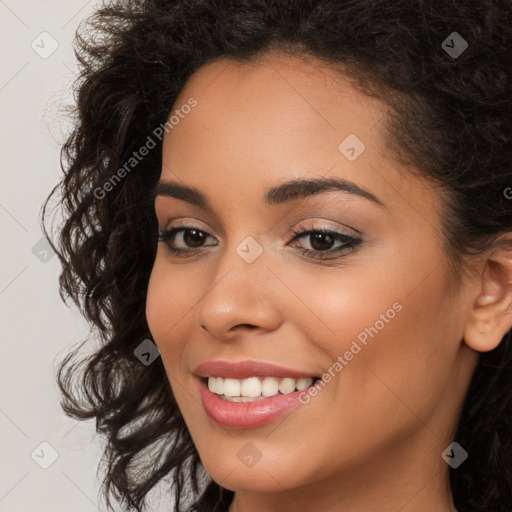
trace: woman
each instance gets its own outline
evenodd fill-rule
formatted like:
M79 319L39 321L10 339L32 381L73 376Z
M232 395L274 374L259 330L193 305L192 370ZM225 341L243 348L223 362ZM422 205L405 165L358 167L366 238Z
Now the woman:
M101 335L102 347L85 360L72 351L60 366L58 376L65 411L76 418L96 418L99 431L107 437L105 494L109 507L111 495L129 510L143 510L150 490L170 477L175 510L247 512L258 511L510 511L512 506L512 380L512 188L512 3L504 2L267 1L228 2L208 1L116 1L96 12L76 40L80 64L75 127L63 149L64 176L59 186L64 221L59 236L62 294L70 296Z

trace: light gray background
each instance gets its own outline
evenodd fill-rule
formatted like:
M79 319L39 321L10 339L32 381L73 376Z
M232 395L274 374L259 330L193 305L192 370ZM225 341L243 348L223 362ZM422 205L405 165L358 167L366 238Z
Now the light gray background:
M101 3L96 0L54 0L48 1L0 0L0 142L1 148L0 211L0 330L2 353L0 361L0 423L1 445L0 482L0 512L90 512L107 509L98 496L102 473L96 474L103 441L95 434L94 421L77 422L66 417L59 406L59 393L54 379L55 365L74 344L87 337L88 327L78 312L64 305L58 295L58 277L60 266L57 257L42 247L39 217L41 204L61 175L59 160L60 145L69 129L68 121L61 110L62 106L72 103L72 84L75 77L76 65L71 44L78 24ZM152 494L153 510L171 510L165 499L165 492L158 489ZM46 469L40 466L51 462L52 450L41 442L49 443L57 453L57 459ZM51 55L47 55L55 43L59 45ZM159 500L160 492L164 503Z

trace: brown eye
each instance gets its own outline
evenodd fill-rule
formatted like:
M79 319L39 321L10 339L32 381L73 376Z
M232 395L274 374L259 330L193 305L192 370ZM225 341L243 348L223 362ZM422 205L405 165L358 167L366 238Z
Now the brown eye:
M362 242L362 240L345 234L330 230L324 229L310 229L312 230L294 231L295 235L292 242L299 239L303 239L307 240L311 248L304 247L300 247L300 251L305 255L314 259L332 259L355 250ZM215 238L206 232L195 227L181 226L177 226L159 233L158 239L166 244L168 250L175 256L189 256L200 253L210 245L218 245L215 243L206 245L205 243L208 238ZM336 243L340 244L336 247Z
M316 232L318 233L310 233L309 238L311 247L315 250L322 251L331 249L334 242L335 241L333 237L326 233Z
M163 231L159 233L159 240L165 243L170 251L176 254L181 253L194 252L194 250L201 249L208 237L213 238L204 231L193 227L179 226Z
M205 240L205 233L196 229L187 229L183 231L183 239L188 246L195 247L200 246Z
M321 228L319 229L314 229L298 231L294 231L295 235L292 242L302 239L307 240L311 248L302 246L301 250L304 255L316 259L332 259L354 250L359 247L362 242L361 238L356 238L345 234ZM333 246L336 242L340 243L337 247Z

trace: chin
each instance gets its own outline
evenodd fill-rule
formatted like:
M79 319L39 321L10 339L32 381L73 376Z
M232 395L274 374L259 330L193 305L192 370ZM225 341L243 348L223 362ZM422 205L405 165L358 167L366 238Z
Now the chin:
M232 491L253 492L281 492L285 489L290 489L299 487L311 481L312 476L305 473L311 470L304 467L302 472L297 472L303 465L288 458L283 458L281 453L273 457L263 455L259 461L243 461L245 453L251 453L250 442L240 441L241 450L237 445L236 452L230 448L225 449L225 456L219 456L219 453L211 453L205 457L201 456L203 466L212 479L221 486Z
M232 491L241 492L269 493L274 492L280 492L291 487L288 485L283 485L283 480L278 472L276 475L275 472L271 474L266 468L262 467L257 471L256 468L240 469L235 467L231 467L225 471L219 471L218 466L209 471L205 468L214 481L224 488ZM295 485L290 486L295 488Z

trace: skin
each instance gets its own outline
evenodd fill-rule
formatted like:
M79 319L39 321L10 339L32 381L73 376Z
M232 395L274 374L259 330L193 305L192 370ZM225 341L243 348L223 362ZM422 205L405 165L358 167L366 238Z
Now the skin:
M199 104L164 136L161 180L174 180L199 189L210 199L212 210L205 210L176 198L157 196L155 205L160 231L186 222L207 233L201 252L189 257L174 257L160 241L149 284L146 315L176 399L207 472L222 486L237 492L229 512L282 511L454 511L446 463L440 455L450 443L464 397L480 351L494 349L511 326L512 257L496 250L471 261L473 271L457 287L441 244L438 191L397 163L386 144L383 123L387 104L359 93L348 79L317 61L276 54L248 65L221 59L201 68L190 78L172 109L178 108L193 96ZM264 361L322 376L347 351L360 332L373 325L397 302L403 307L313 399L266 426L240 430L222 428L211 421L203 409L193 374L196 365L209 360ZM265 205L263 198L268 188L294 177L344 177L370 190L385 206L337 190L274 206ZM308 234L293 242L293 229L312 229L312 225L351 235L359 229L362 242L353 252L338 253L323 261L301 253L301 248L322 250ZM351 132L364 142L367 149L351 162L337 148ZM250 264L240 257L236 248L249 235L264 249L261 255ZM246 467L236 455L250 441L262 455L254 467ZM180 233L173 239L176 247L190 249L194 240Z

